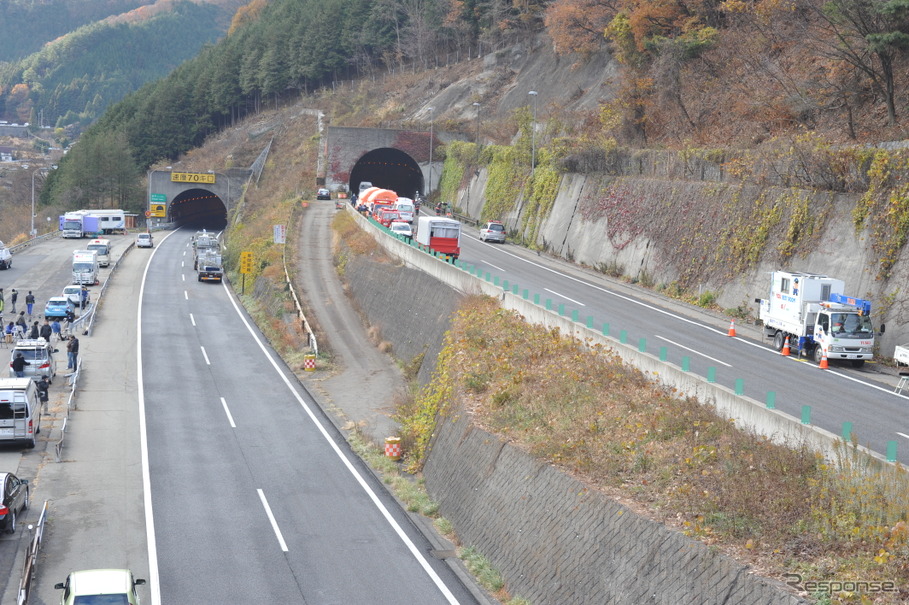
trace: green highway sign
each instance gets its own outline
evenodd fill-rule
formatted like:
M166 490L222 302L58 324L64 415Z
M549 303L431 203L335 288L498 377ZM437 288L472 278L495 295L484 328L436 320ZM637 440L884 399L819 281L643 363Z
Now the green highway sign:
M151 193L153 194L150 194L150 201L153 202L165 202L167 201L166 196L166 194L155 193Z

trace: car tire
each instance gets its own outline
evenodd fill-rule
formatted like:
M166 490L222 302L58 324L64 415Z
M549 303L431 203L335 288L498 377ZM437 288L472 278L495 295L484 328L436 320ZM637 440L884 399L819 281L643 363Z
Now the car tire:
M30 505L30 493L28 488L26 487L25 493L25 497L22 509L21 510L25 511L29 509Z
M34 437L27 441L26 446L27 449L34 449L36 445L36 438Z
M15 511L10 510L10 518L6 530L7 534L14 534L16 530L16 525L17 515Z

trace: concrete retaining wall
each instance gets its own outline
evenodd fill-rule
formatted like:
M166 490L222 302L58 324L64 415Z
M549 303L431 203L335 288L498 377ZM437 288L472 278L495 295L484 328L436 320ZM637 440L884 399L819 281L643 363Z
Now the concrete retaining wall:
M640 516L567 475L470 424L467 414L455 413L440 419L424 474L428 490L465 544L474 546L502 572L513 594L528 598L534 603L673 603L793 604L802 602L779 583L749 574L747 568L674 530ZM385 335L398 353L415 351L417 341L436 330L441 341L438 325L448 328L447 316L438 315L447 301L453 306L455 293L492 295L531 321L614 347L624 358L682 391L713 403L723 414L734 414L739 425L759 428L781 440L808 440L819 448L826 448L833 436L804 426L796 419L706 381L561 317L389 236L377 238L390 253L404 262L404 267L359 259L346 274L371 323L389 327ZM414 298L432 298L428 311L408 310ZM412 318L405 331L392 327L402 311ZM364 229L378 230L357 214ZM434 367L435 353L423 365Z

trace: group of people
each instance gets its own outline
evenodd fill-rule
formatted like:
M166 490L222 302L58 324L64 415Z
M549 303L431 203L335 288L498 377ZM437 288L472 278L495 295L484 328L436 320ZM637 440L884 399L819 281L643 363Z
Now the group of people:
M24 312L20 312L19 318L15 322L9 321L3 330L5 341L11 343L17 340L28 338L33 339L43 338L50 343L53 335L58 341L63 339L62 326L57 318L52 321L45 319L43 325L39 325L39 321L34 321L30 326L25 319Z
M26 310L22 313L27 313L29 320L32 316L35 302L35 297L30 289L25 297ZM17 313L18 292L17 289L13 288L10 293L11 313ZM0 287L0 314L5 310L5 300L4 289Z

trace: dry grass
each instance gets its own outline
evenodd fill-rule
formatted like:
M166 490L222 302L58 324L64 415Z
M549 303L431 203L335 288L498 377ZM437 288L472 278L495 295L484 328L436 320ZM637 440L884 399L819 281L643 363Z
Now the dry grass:
M809 450L785 448L741 431L694 400L680 400L656 386L606 350L588 350L554 332L529 325L488 298L470 298L455 319L432 384L400 410L407 442L416 442L434 408L462 404L471 410L477 423L507 438L536 456L551 461L590 484L699 539L718 546L766 574L778 576L795 570L814 580L894 581L897 586L909 587L909 526L905 523L909 504L909 482L904 471L885 477L872 474L848 445L839 466L828 465ZM909 588L886 594L880 604L909 600Z

